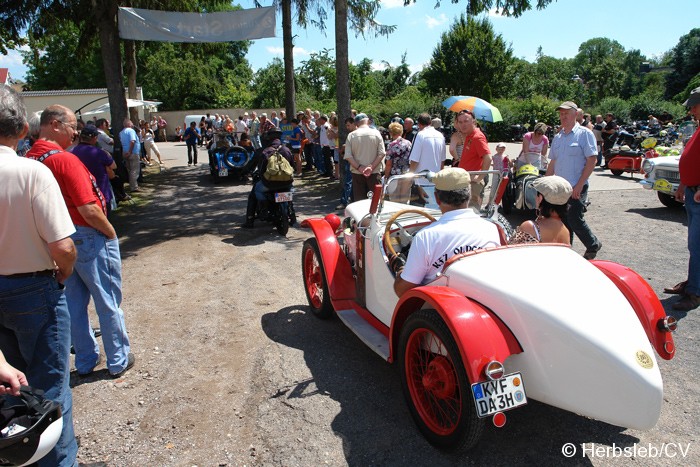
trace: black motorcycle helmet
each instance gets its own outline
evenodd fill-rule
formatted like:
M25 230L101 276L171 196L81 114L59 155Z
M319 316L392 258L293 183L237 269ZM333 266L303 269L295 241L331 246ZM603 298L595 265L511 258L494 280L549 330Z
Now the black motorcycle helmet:
M282 135L282 131L278 128L277 127L273 127L267 131L263 136L263 137L268 143L269 144L276 139L281 139Z
M59 404L44 398L43 391L26 386L20 386L20 397L10 396L0 396L0 428L2 432L0 439L0 466L22 466L35 463L53 449L59 438L63 427L62 412Z

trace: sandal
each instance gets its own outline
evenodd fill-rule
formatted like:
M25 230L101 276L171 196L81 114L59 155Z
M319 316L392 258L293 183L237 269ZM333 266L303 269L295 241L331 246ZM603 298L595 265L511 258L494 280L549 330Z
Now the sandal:
M688 280L680 282L671 288L664 288L664 293L669 294L674 294L681 295L685 294L685 288L687 284Z

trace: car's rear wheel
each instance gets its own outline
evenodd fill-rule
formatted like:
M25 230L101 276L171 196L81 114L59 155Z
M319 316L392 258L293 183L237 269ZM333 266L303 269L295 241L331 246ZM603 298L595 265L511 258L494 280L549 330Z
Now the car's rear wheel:
M664 206L675 209L680 208L684 205L676 200L674 196L663 192L657 191L657 195L660 201Z
M399 363L402 379L403 390L413 418L418 427L429 442L441 448L462 451L472 448L481 437L484 425L483 420L477 417L471 395L471 386L463 365L458 348L448 328L436 311L426 309L414 313L407 320L400 334L399 351Z
M322 319L327 319L333 316L333 308L331 303L326 280L325 272L317 242L315 238L305 240L302 251L302 272L305 290L310 309L315 316Z

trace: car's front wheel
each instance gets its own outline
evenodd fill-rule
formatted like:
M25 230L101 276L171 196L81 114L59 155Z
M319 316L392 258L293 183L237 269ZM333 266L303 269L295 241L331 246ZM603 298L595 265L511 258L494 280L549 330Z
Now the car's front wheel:
M676 200L674 196L657 190L657 195L661 203L665 206L671 208L679 208L683 206L683 204Z
M483 419L477 417L471 395L471 386L456 344L447 326L435 310L426 309L414 313L407 320L400 334L399 351L399 362L403 389L412 417L427 440L438 447L451 450L464 451L474 446L480 438L484 427Z
M333 313L333 308L331 303L324 269L317 241L315 238L305 240L302 251L302 272L307 299L312 312L317 318L326 319L332 317Z

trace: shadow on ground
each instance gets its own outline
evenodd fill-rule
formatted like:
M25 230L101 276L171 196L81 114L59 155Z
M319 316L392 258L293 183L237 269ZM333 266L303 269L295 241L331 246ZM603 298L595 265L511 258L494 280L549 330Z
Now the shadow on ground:
M246 230L239 227L245 219L248 194L252 187L252 183L230 179L214 184L208 172L208 165L202 164L196 167L176 167L157 172L153 169L145 175L144 182L140 185L143 190L134 196L134 203L121 203L119 208L110 218L118 233L123 257L135 255L142 249L176 238L194 238L208 234L222 236L225 243L242 246L259 244L276 236L280 241L289 243L289 248L295 248L298 241L279 236L268 222L256 222L256 229ZM299 221L308 217L324 216L336 210L340 192L339 184L324 177L306 174L302 179L296 181L294 203Z
M523 408L508 412L508 422L504 428L496 430L487 419L483 439L474 449L463 455L446 453L431 446L419 432L411 417L403 397L398 368L379 358L336 319L322 321L312 315L306 306L290 306L262 316L261 323L263 330L272 341L301 351L313 377L290 386L273 389L268 397L295 405L293 399L304 397L331 397L340 404L340 411L332 422L332 429L342 439L348 465L504 465L572 465L590 465L589 459L581 456L580 446L584 444L632 446L640 439L622 432L623 428L592 420L533 401ZM571 442L580 450L573 460L562 456L562 446Z

